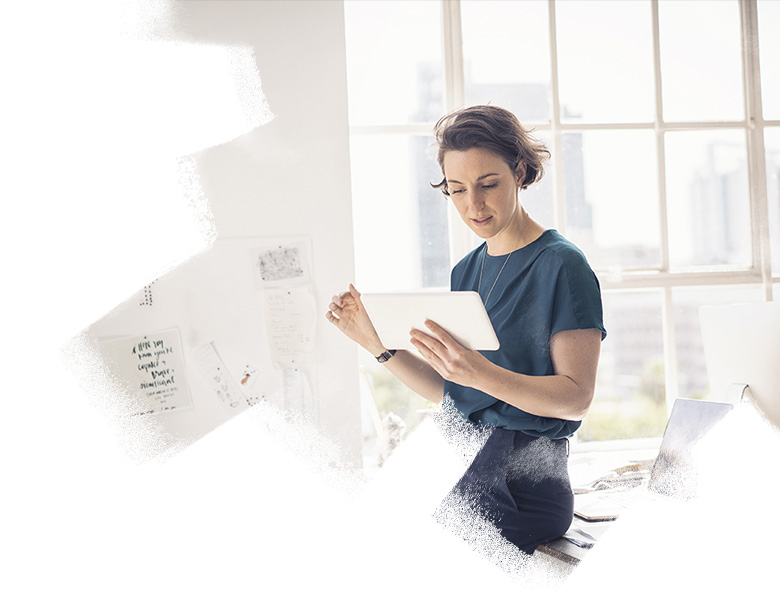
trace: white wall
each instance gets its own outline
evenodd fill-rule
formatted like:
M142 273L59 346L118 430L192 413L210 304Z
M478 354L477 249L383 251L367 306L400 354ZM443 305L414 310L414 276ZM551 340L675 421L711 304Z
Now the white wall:
M174 3L165 24L151 34L165 41L252 47L264 94L274 120L227 142L199 151L194 156L202 192L208 200L219 241L235 238L310 237L313 253L313 289L317 304L315 403L314 416L325 435L338 443L348 460L356 462L362 457L356 348L323 318L330 298L354 279L343 5L340 1L284 2L201 2ZM207 406L199 378L189 376L194 407L153 416L162 429L178 438L196 439L231 417L213 406ZM90 328L89 338L131 334L128 323L137 328L138 316L127 317L134 303L128 303ZM197 259L179 271L198 270ZM279 378L279 373L267 373L268 378ZM178 277L175 269L166 278ZM187 331L181 331L185 347Z
M219 236L311 236L314 259L314 288L321 317L317 334L318 378L318 410L322 430L339 439L353 457L359 456L360 420L356 349L323 318L331 295L345 288L354 277L354 263L351 209L345 44L342 2L316 1L304 2L188 2L177 19L177 33L185 40L234 44L249 44L254 48L263 90L275 120L232 142L200 153L197 157L202 187L210 200Z

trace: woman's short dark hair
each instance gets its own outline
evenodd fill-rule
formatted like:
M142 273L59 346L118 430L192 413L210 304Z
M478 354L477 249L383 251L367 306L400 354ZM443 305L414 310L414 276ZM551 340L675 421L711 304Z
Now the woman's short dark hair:
M544 172L543 163L550 158L550 153L544 144L530 135L530 131L523 127L515 115L506 109L490 105L478 105L457 110L441 118L435 126L434 133L438 148L438 162L444 175L443 159L447 151L465 151L475 148L483 148L492 152L501 157L508 165L513 173L517 173L520 163L525 167L525 173L521 186L522 190L542 178ZM445 176L441 182L432 186L449 195Z

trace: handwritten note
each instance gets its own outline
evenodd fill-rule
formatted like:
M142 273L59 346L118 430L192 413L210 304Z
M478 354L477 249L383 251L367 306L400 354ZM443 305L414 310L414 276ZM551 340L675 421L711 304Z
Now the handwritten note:
M192 405L186 378L185 366L178 329L171 329L152 334L101 341L101 348L113 367L117 378L125 387L132 399L136 401L141 414L161 412L191 407Z
M297 368L313 362L315 349L316 303L313 294L306 288L291 288L287 289L270 289L265 292L265 317L272 362L279 369Z

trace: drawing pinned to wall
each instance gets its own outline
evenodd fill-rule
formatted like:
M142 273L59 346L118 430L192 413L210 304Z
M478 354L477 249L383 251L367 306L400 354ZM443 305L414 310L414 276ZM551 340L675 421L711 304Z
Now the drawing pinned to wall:
M169 329L152 334L101 340L100 344L117 380L126 388L130 398L135 404L133 413L144 414L157 413L186 408L191 408L192 404L186 377L185 365L180 336L178 329Z
M311 282L311 270L310 261L311 251L309 238L302 238L288 243L253 249L250 253L253 271L253 275L256 288L303 285Z
M246 407L249 403L239 386L232 378L219 355L213 342L212 342L193 349L193 358L198 368L198 372L206 382L210 396L226 410L233 411Z

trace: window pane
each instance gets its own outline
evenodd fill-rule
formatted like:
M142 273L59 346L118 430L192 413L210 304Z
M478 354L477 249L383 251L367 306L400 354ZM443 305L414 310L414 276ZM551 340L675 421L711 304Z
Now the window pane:
M749 302L757 302L762 300L761 288L757 286L735 286L731 287L702 287L673 289L672 300L674 308L678 384L679 396L694 398L707 398L709 394L709 384L698 311L700 306L704 305ZM715 397L715 401L723 399Z
M609 334L602 344L594 402L578 434L579 441L650 437L659 437L663 434L666 418L662 328L662 296L660 292L608 292L603 294L605 326Z
M427 414L438 409L436 405L414 393L390 373L384 366L379 364L369 353L361 350L359 354L363 427L364 469L372 472L383 465L385 460L393 448L393 442L387 438L394 435L404 438L419 425ZM372 416L373 411L372 404L376 411Z
M739 6L736 1L679 1L659 2L661 64L662 68L663 113L665 121L711 121L744 119Z
M489 1L466 1L461 4L465 89L465 100L467 105L491 103L512 110L521 121L546 122L550 120L550 78L548 24L548 9L546 0L521 2Z
M345 7L350 124L380 124L436 121L444 112L443 93L443 71L441 49L441 6L439 1L418 0L414 2L394 1L346 1Z
M353 210L356 262L356 283L362 291L394 291L430 287L449 287L449 252L446 198L429 184L442 178L432 150L432 139L423 136L401 135L357 135L351 137L351 153Z
M652 34L650 3L645 1L625 2L556 2L556 10L561 116L562 121L637 122L653 121L654 113Z
M767 184L768 211L769 217L770 239L772 269L773 275L780 275L780 128L767 128L764 133L765 137Z
M758 5L759 37L759 51L761 71L762 101L764 118L770 120L780 120L780 37L778 33L780 29L780 5L777 1L759 0Z
M654 136L653 132L636 130L572 133L563 135L563 161L566 204L566 235L586 253L594 269L618 267L655 267L660 263L660 230L658 204L658 179Z
M532 218L546 228L555 228L554 213L553 186L557 161L555 156L551 156L550 161L544 165L545 172L541 180L521 192L519 198L523 206ZM550 150L551 142L549 134L540 132L534 132L533 136L544 143Z
M745 133L740 130L713 130L709 131L675 132L666 134L666 166L669 231L670 261L672 267L712 265L735 265L748 266L752 264Z

